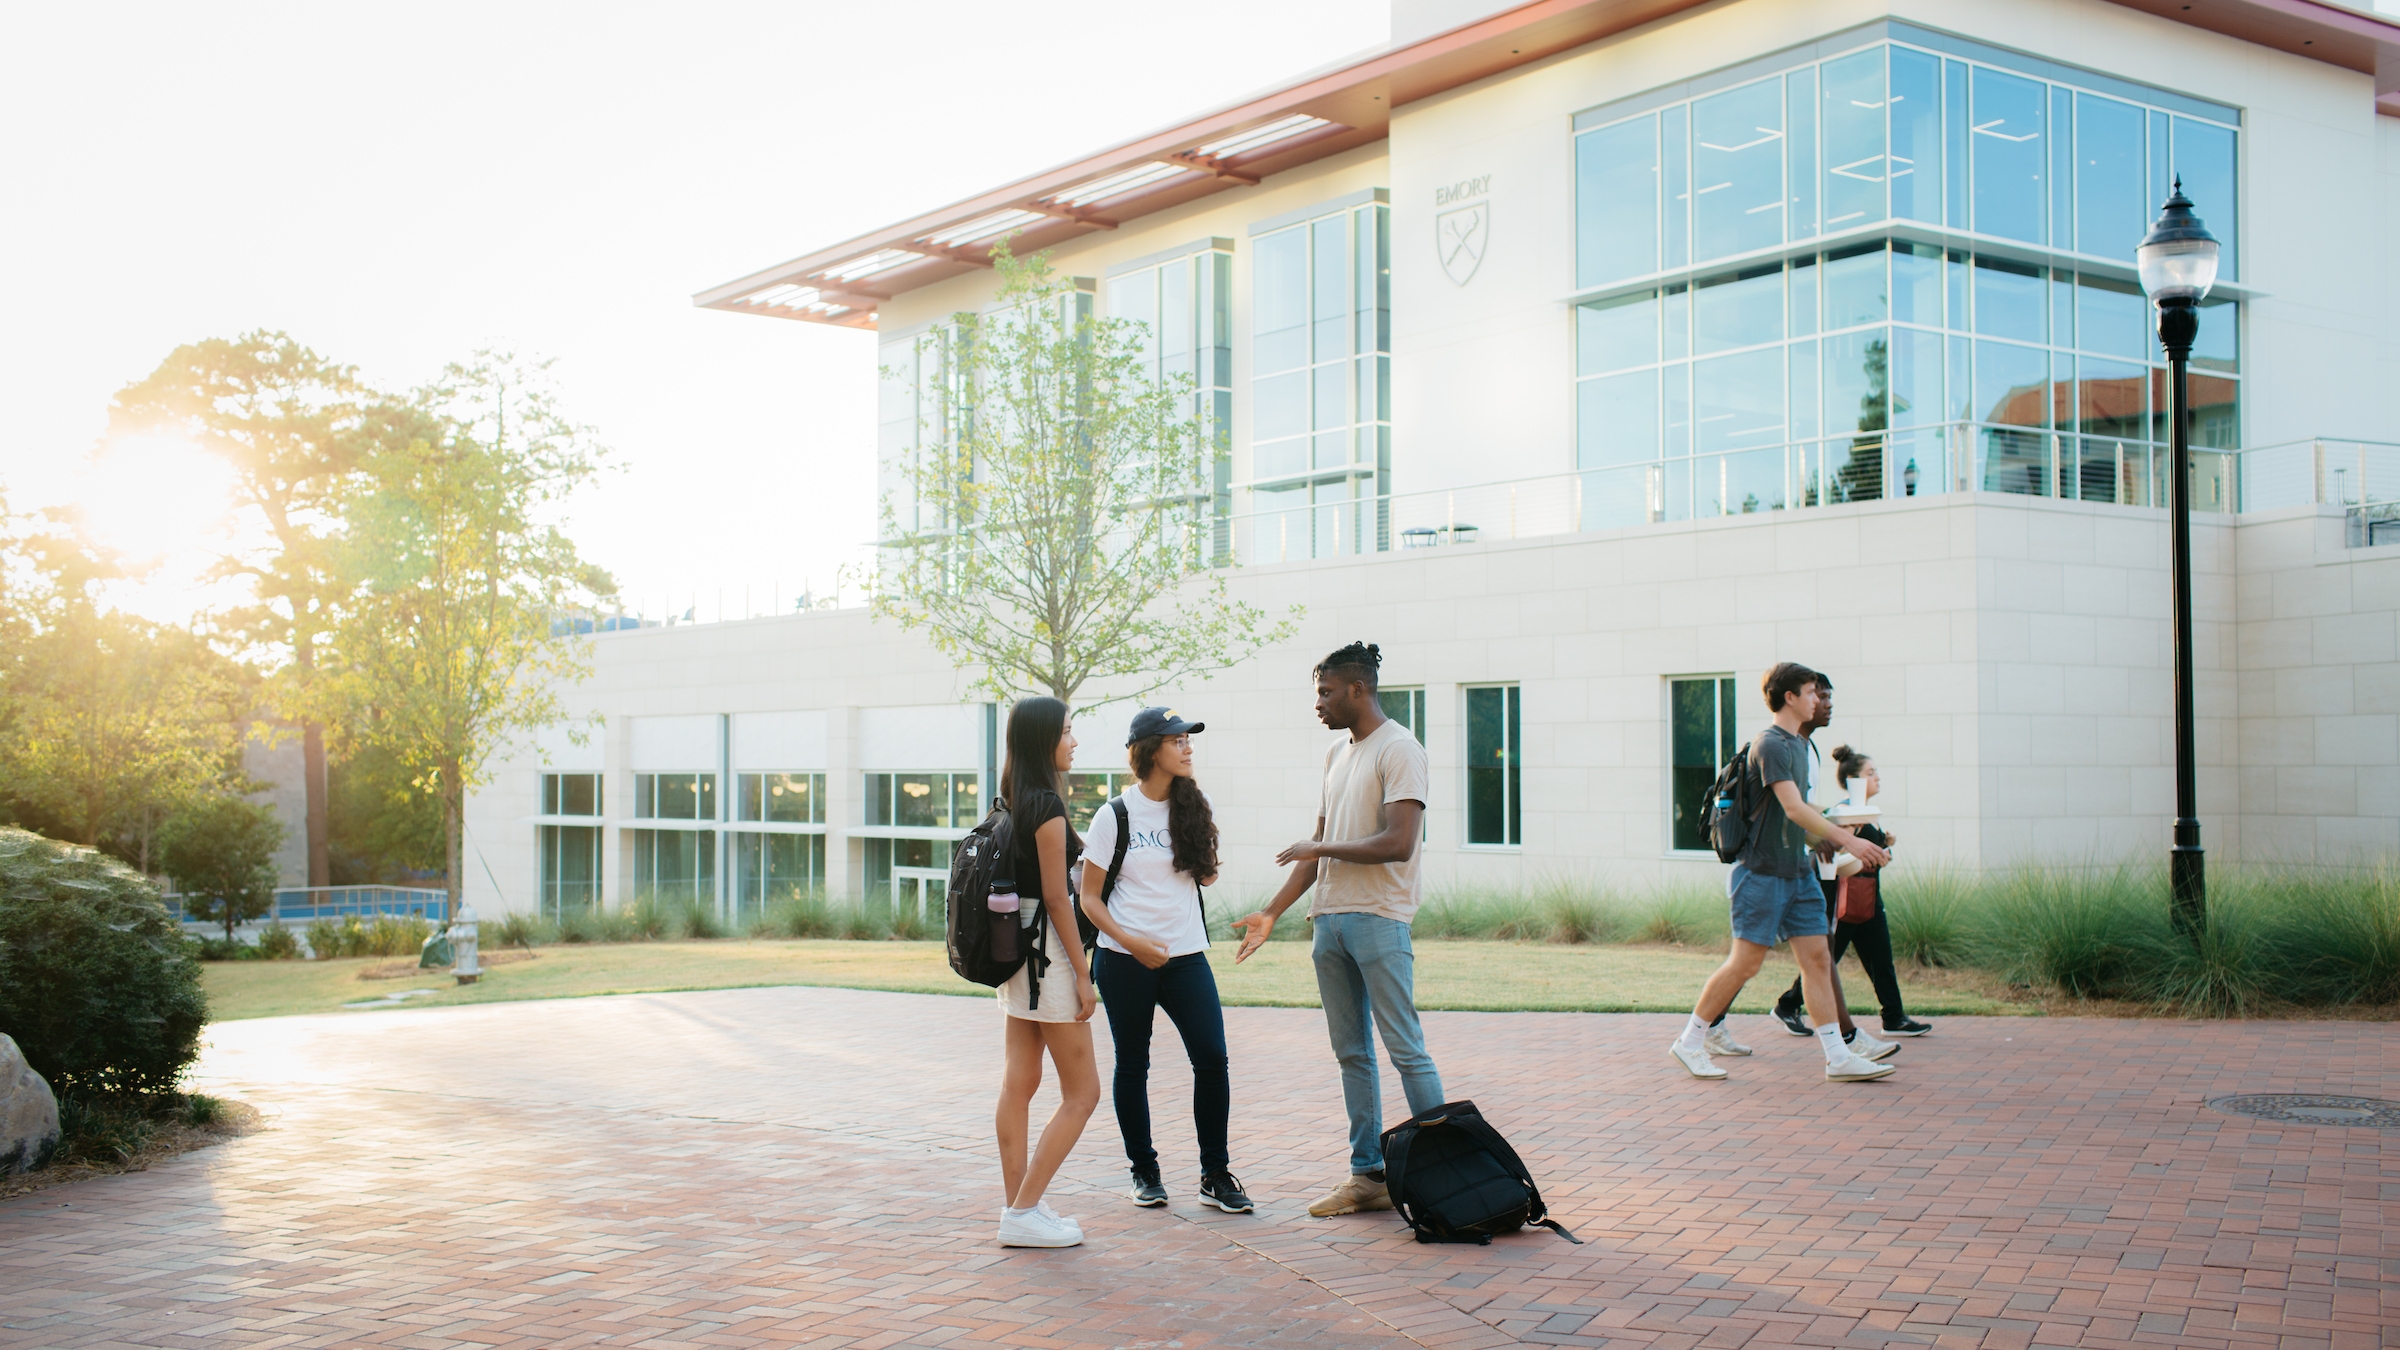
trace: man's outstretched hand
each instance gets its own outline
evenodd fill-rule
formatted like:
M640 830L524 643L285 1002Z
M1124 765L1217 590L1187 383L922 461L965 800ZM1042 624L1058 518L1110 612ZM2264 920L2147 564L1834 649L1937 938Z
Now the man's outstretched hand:
M1233 922L1232 927L1243 934L1235 960L1238 965L1255 952L1270 936L1276 925L1276 919L1264 911L1257 911Z

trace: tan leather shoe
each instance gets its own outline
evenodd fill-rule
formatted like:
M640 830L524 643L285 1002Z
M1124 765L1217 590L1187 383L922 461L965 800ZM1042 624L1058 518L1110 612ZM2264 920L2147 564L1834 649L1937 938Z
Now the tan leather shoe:
M1309 1206L1309 1213L1316 1217L1328 1217L1356 1212L1393 1209L1387 1185L1360 1174L1353 1174L1329 1193Z

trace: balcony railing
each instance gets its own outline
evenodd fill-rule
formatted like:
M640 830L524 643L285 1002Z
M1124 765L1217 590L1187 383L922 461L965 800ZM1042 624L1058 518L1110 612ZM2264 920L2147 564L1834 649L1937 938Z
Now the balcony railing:
M378 915L415 915L439 922L444 914L445 892L440 889L373 885L281 888L276 891L272 908L261 922L274 921L291 926L304 925L317 919L372 918ZM171 893L163 897L172 916L180 922L193 923L183 909L181 897Z
M2239 455L2240 510L2253 511L2313 503L2344 507L2346 543L2350 548L2400 543L2400 443L2318 438L2244 449Z
M1979 491L2145 506L2165 505L2167 450L2144 442L1962 421L1872 435L1821 439L1451 489L1331 500L1260 510L1231 518L1227 532L1233 558L1252 564L1574 533L1644 524L1759 513L1907 496ZM2195 449L2193 469L2194 508L2219 513L2235 510L2239 452Z

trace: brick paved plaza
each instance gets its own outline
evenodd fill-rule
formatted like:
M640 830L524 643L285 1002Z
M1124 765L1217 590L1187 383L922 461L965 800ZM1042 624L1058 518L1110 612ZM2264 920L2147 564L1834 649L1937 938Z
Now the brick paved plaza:
M146 1172L42 1192L0 1206L0 1346L546 1346L577 1345L1476 1346L1515 1343L1682 1346L2400 1345L2400 1131L2260 1124L2208 1110L2205 1097L2280 1089L2400 1096L2400 1028L2390 1024L1946 1019L1883 1084L1825 1085L1816 1048L1752 1017L1740 1029L1761 1050L1721 1085L1690 1081L1662 1054L1674 1018L1433 1013L1429 1036L1454 1097L1475 1097L1516 1142L1583 1247L1538 1232L1482 1248L1418 1246L1390 1214L1309 1220L1305 1203L1340 1174L1346 1155L1335 1074L1315 1011L1234 1009L1235 1165L1262 1211L1230 1217L1196 1206L1180 1065L1155 1076L1173 1209L1139 1211L1114 1197L1123 1168L1106 1102L1052 1197L1091 1237L1080 1250L1007 1252L991 1244L999 1197L988 1135L997 1015L985 1001L808 988L777 988L239 1022L214 1028L203 1086L260 1104L273 1128Z

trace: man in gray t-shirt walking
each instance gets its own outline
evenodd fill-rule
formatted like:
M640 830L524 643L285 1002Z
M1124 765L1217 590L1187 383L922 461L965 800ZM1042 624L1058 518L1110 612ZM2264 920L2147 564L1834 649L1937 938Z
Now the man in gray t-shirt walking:
M1429 779L1425 751L1408 729L1383 715L1377 693L1380 652L1373 644L1354 643L1331 654L1316 668L1317 714L1327 727L1350 734L1328 750L1316 834L1281 851L1276 861L1293 869L1266 908L1237 922L1244 935L1237 964L1266 940L1282 913L1315 885L1313 958L1331 1045L1339 1062L1350 1128L1351 1176L1309 1207L1317 1217L1392 1207L1383 1169L1380 1089L1369 1024L1371 1020L1401 1081L1412 1115L1444 1104L1441 1079L1428 1052L1413 1000L1413 952L1409 928L1420 899L1418 846Z
M1808 1012L1826 1058L1828 1081L1861 1081L1889 1075L1894 1067L1862 1058L1843 1041L1832 979L1826 908L1811 848L1811 839L1829 842L1876 868L1889 859L1883 850L1827 820L1806 798L1810 750L1802 732L1815 717L1821 697L1818 674L1803 665L1784 661L1766 673L1762 692L1775 721L1749 746L1749 794L1757 803L1746 840L1727 883L1733 939L1727 960L1709 979L1682 1034L1670 1045L1670 1054L1696 1078L1721 1079L1728 1075L1712 1061L1705 1041L1711 1021L1725 1012L1777 942L1788 939L1801 971Z

